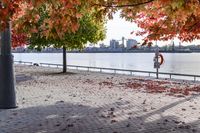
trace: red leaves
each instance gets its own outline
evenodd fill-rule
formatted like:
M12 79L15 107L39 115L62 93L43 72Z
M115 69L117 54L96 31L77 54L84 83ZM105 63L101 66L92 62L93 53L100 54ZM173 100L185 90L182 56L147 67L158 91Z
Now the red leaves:
M150 40L165 40L163 41L169 40L175 37L177 37L182 41L192 41L200 38L200 34L199 36L200 30L199 26L200 24L200 5L198 0L193 0L193 2L183 1L179 1L175 2L172 0L158 0L160 1L155 1L150 4L142 6L137 10L133 10L133 11L127 9L123 9L122 12L126 12L123 14L134 14L134 11L139 13L135 13L136 15L131 16L129 15L123 15L130 20L136 22L141 29L142 27L142 31L138 31L137 35L144 35Z
M191 88L190 89L190 90L196 92L200 92L200 86L195 86Z
M133 78L135 79L126 79L130 81L126 82L113 83L112 81L104 81L99 83L100 86L108 86L109 88L113 88L118 87L126 89L132 89L144 92L151 93L163 93L170 96L182 97L187 96L191 94L198 93L200 92L200 85L191 85L188 83L184 84L178 83L180 82L164 81L158 81L142 79L137 79Z
M169 92L173 94L177 94L182 93L182 89L172 88L170 88Z
M190 94L188 89L184 89L182 94L186 96Z
M13 48L21 46L24 46L28 44L27 40L28 42L28 38L26 34L22 33L17 33L13 31L12 32L12 46Z
M146 88L147 92L152 93L159 93L166 92L166 88L162 86L155 82L149 81L151 82L148 82L145 86L145 90Z
M119 83L119 84L124 86L125 88L138 89L142 87L142 84L138 83L126 82L128 83Z
M84 9L87 4L83 2L85 1L76 0L70 1L72 0L55 0L51 1L47 0L17 0L13 1L7 0L2 0L3 4L2 5L0 1L0 31L5 29L4 28L6 27L6 23L10 20L12 20L13 27L16 31L20 31L21 32L23 28L28 34L33 33L35 33L39 28L40 30L42 35L47 37L52 35L53 36L57 36L61 38L64 36L64 33L69 33L77 31L79 27L79 20L82 16L83 12L82 9ZM41 25L43 26L38 27L38 21L40 18L40 8L45 5L46 13L47 11L49 17L48 18L44 20L45 24L45 26ZM13 40L19 40L18 36L13 38L18 38ZM77 7L81 4L80 8ZM18 45L22 41L19 41Z

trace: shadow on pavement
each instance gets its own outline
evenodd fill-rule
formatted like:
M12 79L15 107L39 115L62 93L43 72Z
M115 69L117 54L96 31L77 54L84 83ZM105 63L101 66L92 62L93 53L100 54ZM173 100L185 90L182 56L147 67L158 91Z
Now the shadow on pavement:
M17 75L16 76L16 83L24 82L25 81L32 80L34 79L30 76L23 74L19 74Z
M120 101L112 104L108 104L101 106L94 107L78 104L66 103L63 101L58 101L53 105L43 106L39 106L24 108L20 108L12 110L0 110L0 132L2 133L6 132L13 133L73 133L135 133L189 133L199 132L200 121L194 121L190 123L186 123L179 120L179 118L174 115L162 115L163 111L186 101L184 100L180 100L180 101L156 110L149 113L147 112L143 112L142 108L134 111L135 106L131 105L125 101ZM159 115L159 117L155 117L154 115Z

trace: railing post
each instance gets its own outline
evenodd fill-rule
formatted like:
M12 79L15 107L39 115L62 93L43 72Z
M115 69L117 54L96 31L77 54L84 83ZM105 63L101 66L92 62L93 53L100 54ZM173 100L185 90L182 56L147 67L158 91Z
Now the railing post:
M170 75L170 80L171 78L171 73Z
M196 77L194 75L194 83L196 81Z
M150 71L149 73L149 78L150 76Z
M102 69L100 67L100 73L102 73Z
M88 73L89 71L89 66L88 68Z

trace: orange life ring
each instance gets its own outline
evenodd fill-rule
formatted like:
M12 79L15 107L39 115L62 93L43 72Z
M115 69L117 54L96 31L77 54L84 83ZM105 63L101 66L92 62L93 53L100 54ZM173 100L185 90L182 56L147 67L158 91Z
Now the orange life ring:
M158 58L160 58L159 63L161 66L164 62L164 58L162 54L160 54L159 53Z

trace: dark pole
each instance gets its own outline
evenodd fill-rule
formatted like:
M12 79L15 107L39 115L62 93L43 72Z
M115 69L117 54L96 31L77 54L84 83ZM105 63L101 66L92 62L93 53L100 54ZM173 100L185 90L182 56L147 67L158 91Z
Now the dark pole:
M66 48L67 47L63 46L63 73L66 73L67 69L66 71Z
M159 48L157 46L155 55L156 57L156 79L160 78L159 77L159 66L160 68L158 60L159 52Z
M156 79L160 78L159 77L159 68L156 68Z
M13 57L11 53L11 22L9 22L8 26L5 30L1 32L0 39L0 109L9 109L14 108L16 107L16 103L15 86L15 81L13 69Z

